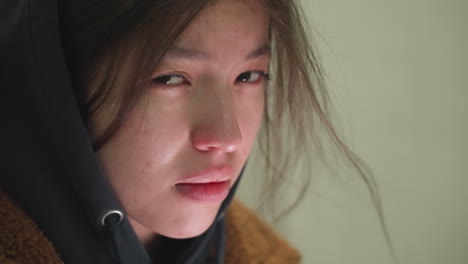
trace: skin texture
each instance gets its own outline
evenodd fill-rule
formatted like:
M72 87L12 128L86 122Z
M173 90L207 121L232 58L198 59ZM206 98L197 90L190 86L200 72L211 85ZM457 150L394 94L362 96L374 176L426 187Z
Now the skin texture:
M118 197L124 206L134 230L143 243L148 243L158 234L174 238L188 238L201 234L211 225L222 201L198 201L182 195L174 185L194 173L215 167L223 167L224 174L231 177L230 187L237 178L251 150L262 120L264 105L264 90L267 81L260 74L240 75L246 72L255 71L267 73L270 55L266 49L253 53L268 44L268 17L263 7L259 3L228 0L220 0L202 10L181 35L153 74L153 83L127 120L112 139L97 152L97 157ZM99 127L103 119L91 119L91 127Z

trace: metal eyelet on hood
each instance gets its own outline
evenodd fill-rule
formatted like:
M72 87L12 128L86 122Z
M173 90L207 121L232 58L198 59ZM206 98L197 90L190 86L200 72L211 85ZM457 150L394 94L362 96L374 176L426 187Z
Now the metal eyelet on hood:
M108 218L109 217L113 215L117 215L118 217L117 224L123 221L124 216L122 212L118 210L109 210L101 219L101 224L104 228L106 225L106 221Z

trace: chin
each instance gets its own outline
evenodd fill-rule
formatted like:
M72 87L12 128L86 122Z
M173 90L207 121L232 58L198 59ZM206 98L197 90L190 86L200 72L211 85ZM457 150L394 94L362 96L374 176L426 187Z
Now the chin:
M194 206L192 204L189 206L183 206L178 208L178 210L165 213L166 217L164 219L160 219L159 223L154 223L153 230L159 234L170 238L179 239L183 239L195 237L200 235L207 231L214 221L217 215L219 209L219 205L201 206Z
M186 239L195 237L200 235L207 231L213 222L213 218L208 221L191 221L181 225L177 225L171 226L171 228L162 232L160 232L160 234L170 238L179 239Z

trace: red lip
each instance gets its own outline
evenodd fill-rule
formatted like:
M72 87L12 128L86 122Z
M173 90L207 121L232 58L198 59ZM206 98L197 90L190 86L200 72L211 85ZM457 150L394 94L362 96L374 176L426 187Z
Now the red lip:
M176 187L179 192L183 195L194 200L201 201L220 201L224 200L227 196L229 192L230 186L230 181L223 181L221 182L217 182L197 184L177 184Z
M227 166L218 166L189 175L185 177L180 181L175 184L179 184L185 183L192 184L197 184L206 183L221 182L233 179L233 171L231 167Z
M231 167L227 166L218 166L189 175L185 177L180 181L176 182L175 186L179 193L188 198L198 201L222 201L227 197L230 187L230 183L233 177L233 171Z

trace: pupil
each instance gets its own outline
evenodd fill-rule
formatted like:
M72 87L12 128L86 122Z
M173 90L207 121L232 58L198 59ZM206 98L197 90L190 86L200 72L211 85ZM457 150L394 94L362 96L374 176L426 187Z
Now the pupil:
M164 76L162 76L158 78L157 77L157 81L161 83L166 84L170 81L172 76L168 75Z
M250 78L250 72L247 72L240 75L240 77L241 81L245 82L249 80Z

